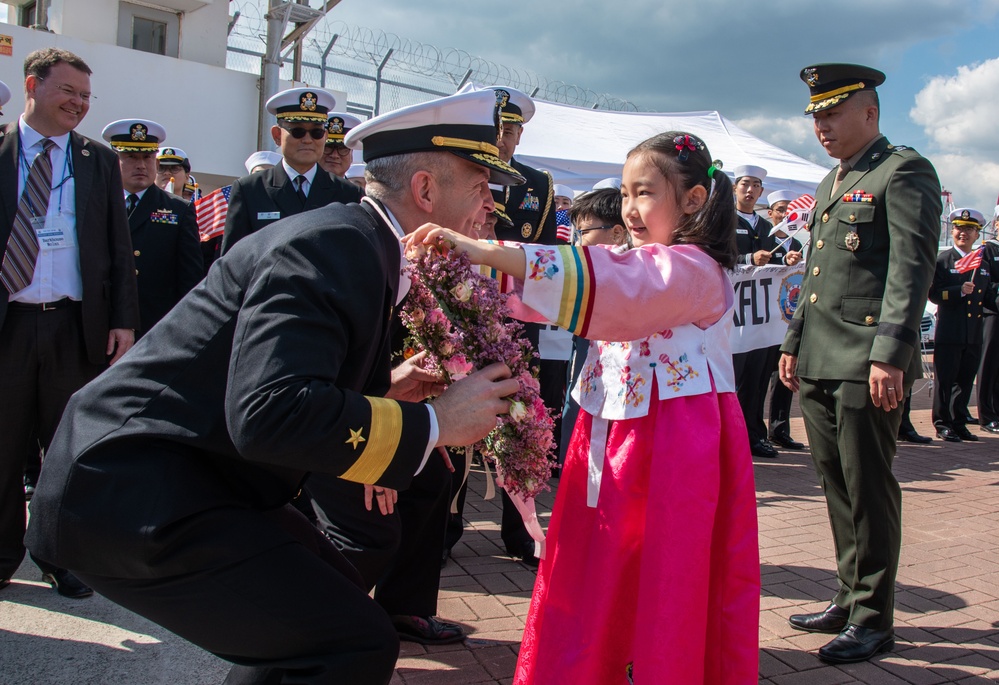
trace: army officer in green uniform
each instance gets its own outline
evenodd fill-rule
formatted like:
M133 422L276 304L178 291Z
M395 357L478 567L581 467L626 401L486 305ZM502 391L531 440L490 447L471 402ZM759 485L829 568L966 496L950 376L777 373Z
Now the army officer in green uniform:
M812 115L816 137L829 155L841 163L820 182L811 227L811 248L800 302L781 349L780 377L793 390L800 389L800 404L813 457L827 501L836 552L839 590L825 611L789 617L793 628L838 635L818 651L821 660L834 663L860 662L893 647L894 586L901 539L901 491L891 469L905 395L921 371L919 327L934 269L941 210L941 188L933 166L912 149L893 145L879 132L879 101L875 88L884 82L885 74L867 67L845 64L820 64L803 69L800 76L810 87L811 101L804 113Z

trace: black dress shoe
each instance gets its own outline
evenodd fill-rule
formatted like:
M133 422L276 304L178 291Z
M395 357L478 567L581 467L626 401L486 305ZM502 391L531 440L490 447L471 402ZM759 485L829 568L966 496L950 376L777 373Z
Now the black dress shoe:
M792 439L789 435L779 434L775 434L769 437L769 441L782 447L793 450L800 450L804 449L805 445Z
M954 433L963 441L979 441L978 437L970 432L966 425L960 425L953 428Z
M507 551L510 556L520 561L527 566L534 569L538 568L539 564L539 559L534 555L535 543L531 540L520 545L518 550L507 547Z
M999 434L999 421L993 421L983 425L980 428L982 431L997 434Z
M10 581L11 580L7 579L0 578L0 591L10 585Z
M451 549L444 547L442 554L441 567L442 569L447 565L448 561L451 556Z
M791 615L787 621L794 628L808 632L838 634L846 627L849 614L848 610L840 607L833 602L826 609L819 613Z
M393 615L391 619L400 639L427 645L439 645L455 643L461 641L467 636L461 625L441 620L432 616L426 617L406 615Z
M901 441L919 444L928 444L932 442L932 438L921 435L913 429L913 430L900 431L898 434L898 440Z
M937 428L937 437L945 441L952 442L961 442L961 439L954 430L948 427Z
M88 597L93 594L93 590L77 578L70 571L63 569L56 569L52 571L43 573L42 578L43 581L50 584L60 595L68 598L79 599Z
M778 451L768 442L763 439L751 444L751 453L753 457L770 458L776 458L778 455Z
M894 646L894 629L878 630L850 624L835 638L831 642L819 649L818 656L824 662L837 664L863 662L880 653L891 651Z
M25 499L26 502L30 502L34 494L35 490L35 485L31 483L25 483L24 487Z

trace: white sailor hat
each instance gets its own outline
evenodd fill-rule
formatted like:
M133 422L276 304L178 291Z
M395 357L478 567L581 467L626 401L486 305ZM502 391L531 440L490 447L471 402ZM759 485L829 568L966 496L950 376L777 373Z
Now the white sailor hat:
M959 208L952 211L949 215L950 222L954 226L974 226L979 229L985 224L985 217L980 211L969 208Z
M557 184L554 186L553 195L556 196L563 196L569 198L571 201L574 197L574 191L569 186L561 184Z
M150 120L138 119L122 119L109 124L102 130L102 138L109 143L112 148L119 152L157 152L166 135L165 129L159 124Z
M789 190L778 190L768 194L767 199L768 207L771 207L781 201L791 201L796 199L800 196L796 192Z
M258 151L251 154L244 163L247 173L251 173L253 168L260 165L266 165L275 166L280 163L282 159L282 155L276 152L270 151Z
M0 114L2 114L2 108L10 99L12 94L8 86L2 81L0 81Z
M598 190L606 188L621 189L622 179L617 177L609 177L597 182L592 188L591 190Z
M441 151L449 152L489 169L493 182L509 185L520 185L526 181L515 169L500 159L496 141L498 132L496 98L491 90L462 93L399 109L373 118L352 129L345 138L345 145L353 149L362 149L364 162L385 157L418 152Z
M279 122L317 122L326 125L329 112L337 105L334 96L325 90L314 88L293 88L276 93L267 101L265 106L268 112L276 117Z
M338 112L332 112L328 114L327 144L339 143L343 143L345 136L349 131L362 123L360 119L352 115Z
M365 164L363 162L351 164L344 177L348 179L357 178L364 178Z
M759 179L762 183L765 179L767 175L767 171L762 167L751 165L741 165L734 168L733 171L734 178L737 182L740 178L747 177L751 177Z

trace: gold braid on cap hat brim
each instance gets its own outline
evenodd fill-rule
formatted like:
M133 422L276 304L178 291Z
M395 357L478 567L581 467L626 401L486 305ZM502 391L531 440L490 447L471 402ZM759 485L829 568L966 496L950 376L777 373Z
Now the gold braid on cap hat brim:
M112 148L118 151L129 152L143 152L158 151L160 146L158 142L146 143L133 141L125 142L116 142L112 141L110 144Z
M495 156L499 156L499 151L498 147L492 144L481 141L475 141L467 139L439 136L434 136L431 140L432 144L439 147L447 147L470 150L484 153Z
M814 111L823 109L847 99L852 92L866 88L865 83L861 82L853 85L846 86L823 93L810 96L810 103L806 110L806 114Z
M950 221L953 226L972 226L978 229L981 229L981 225L976 221L959 219L955 219Z

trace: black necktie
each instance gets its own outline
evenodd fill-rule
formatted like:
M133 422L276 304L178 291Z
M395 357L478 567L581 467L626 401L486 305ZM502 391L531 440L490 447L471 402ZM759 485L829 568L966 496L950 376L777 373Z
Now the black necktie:
M304 206L307 200L307 196L304 190L304 184L307 180L304 175L300 175L296 177L295 181L297 188L297 194Z
M128 215L130 216L134 210L139 200L138 196L134 193L130 193L126 199L126 210Z

